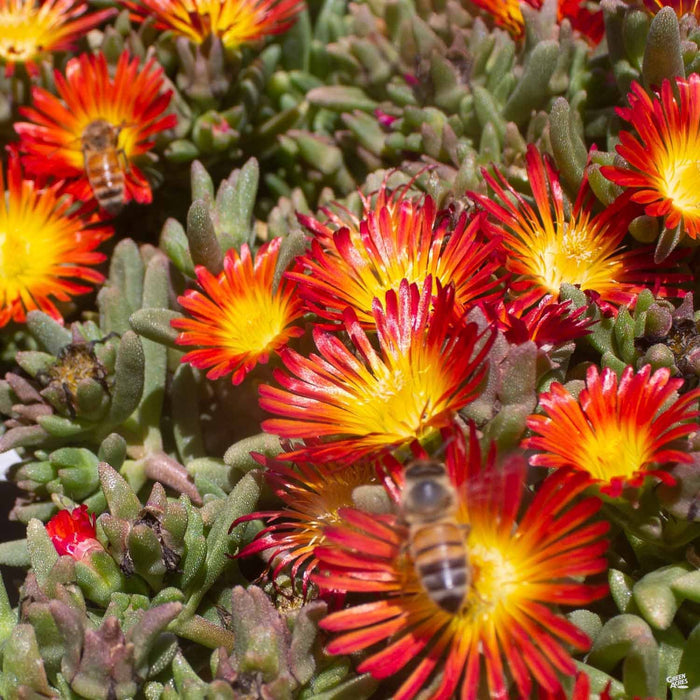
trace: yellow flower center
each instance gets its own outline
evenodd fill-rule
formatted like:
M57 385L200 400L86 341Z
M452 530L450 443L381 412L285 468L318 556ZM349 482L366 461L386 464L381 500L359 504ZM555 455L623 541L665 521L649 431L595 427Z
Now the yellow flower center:
M470 537L469 554L473 572L473 578L472 589L470 593L470 607L468 612L471 618L482 618L491 616L498 607L505 604L520 583L517 577L517 572L512 562L508 560L496 543L485 543Z
M567 283L587 288L591 278L598 270L596 265L598 254L586 222L579 226L573 225L567 222L561 222L556 236L547 236L547 243L543 245L540 255L533 256L534 274L539 277L542 285L548 289L551 293L558 294L562 284Z
M436 413L434 397L439 396L442 392L436 393L432 385L436 372L429 372L424 369L398 367L392 370L383 365L375 369L376 374L374 383L364 385L362 395L358 397L356 414L362 417L362 423L368 432L394 436L398 438L423 437L427 428L426 423Z
M666 198L671 200L676 208L687 214L696 214L700 208L700 144L696 144L697 158L688 159L685 153L683 158L666 163L662 171L662 181L660 189Z
M19 2L0 12L0 57L10 62L25 62L30 60L45 48L46 31L51 27L46 22L57 22L56 14L38 13L32 2Z
M579 462L586 465L586 470L595 478L608 482L617 477L631 477L648 463L652 452L649 432L646 426L608 422L597 426L595 431L591 431L582 441L581 450L584 456Z
M43 216L27 207L23 212L6 212L0 206L0 298L4 304L17 299L46 281L56 263L56 258L66 251L56 247L63 237L60 222Z
M225 316L220 325L221 345L236 354L265 351L285 329L288 319L285 302L276 297L272 297L267 294L253 294L247 297L239 297L235 299L235 304L229 304L223 309Z

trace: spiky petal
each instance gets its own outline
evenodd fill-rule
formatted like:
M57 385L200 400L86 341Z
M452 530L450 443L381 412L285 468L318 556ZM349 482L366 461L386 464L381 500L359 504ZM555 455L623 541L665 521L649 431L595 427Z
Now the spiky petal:
M72 297L91 291L92 286L103 281L103 275L94 268L105 259L104 255L96 251L97 247L112 234L112 229L93 221L96 227L87 227L88 222L71 210L72 200L61 196L57 186L39 189L33 181L24 179L18 158L13 155L8 162L6 191L2 168L0 175L0 327L11 321L24 322L29 311L41 310L62 323L62 316L55 303L69 301Z

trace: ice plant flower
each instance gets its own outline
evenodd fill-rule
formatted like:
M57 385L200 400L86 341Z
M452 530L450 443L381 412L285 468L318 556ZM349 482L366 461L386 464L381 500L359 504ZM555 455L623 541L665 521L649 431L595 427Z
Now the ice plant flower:
M21 160L29 173L41 178L66 179L68 189L79 201L88 202L98 194L91 185L86 167L84 137L87 127L101 121L110 127L115 143L107 146L110 152L109 166L123 176L123 200L147 203L152 200L151 187L134 160L152 149L155 134L176 125L176 116L165 114L172 92L164 89L163 72L154 58L141 67L138 58L133 58L125 51L120 56L113 79L110 75L104 55L83 54L68 61L65 77L56 70L55 79L59 98L39 87L32 87L33 107L22 108L21 113L31 121L14 124L20 138L19 149L23 155Z
M617 113L635 129L637 135L624 131L620 131L620 144L615 148L630 166L609 166L601 168L602 174L615 183L629 189L632 200L644 205L646 215L663 217L666 229L680 228L691 238L696 239L700 231L700 170L697 165L700 160L700 75L693 73L687 79L675 78L675 85L665 79L659 93L650 96L639 83L633 83L628 97L629 107L617 108Z
M11 321L24 322L29 311L40 310L62 323L62 316L54 302L67 302L74 296L86 293L104 280L103 275L93 268L105 259L104 255L96 251L97 247L112 234L111 228L104 226L89 227L84 219L69 211L72 204L69 198L61 197L55 186L39 189L34 182L23 178L18 158L12 154L7 167L7 190L3 172L0 167L0 289L0 328Z
M46 523L46 530L59 555L68 555L77 560L81 560L92 551L104 549L96 538L95 515L88 514L88 507L84 504L72 510L61 510Z
M282 388L266 385L259 387L261 408L281 417L263 421L263 430L289 439L320 438L325 442L300 447L284 456L289 459L352 461L369 454L378 454L427 436L452 422L456 412L476 398L487 369L483 362L492 342L492 333L480 334L475 323L453 324L453 287L438 290L431 314L432 280L427 278L422 290L404 280L397 291L387 291L385 303L375 298L373 308L379 351L374 348L353 310L348 308L344 314L344 324L354 349L350 350L334 335L315 327L313 334L319 353L305 357L286 347L279 354L288 372L277 369L273 375Z
M596 3L586 0L558 0L557 13L557 19L560 24L564 19L568 19L574 29L586 36L594 44L598 44L604 33L604 26L602 13ZM496 25L504 28L513 36L517 38L523 34L524 28L524 19L521 7L527 5L536 9L541 9L544 0L471 0L472 4L486 11L493 19Z
M472 4L482 9L491 16L496 25L502 27L515 37L521 36L524 29L524 21L521 9L521 4L520 0L471 0ZM536 8L541 7L541 0L523 0L529 5Z
M196 44L202 44L211 36L218 37L226 48L233 49L269 36L282 33L291 27L303 6L302 0L126 0L125 4L131 11L133 20L141 21L154 16L156 28L170 30L175 34L185 37Z
M360 322L366 327L373 327L372 304L374 298L383 299L389 289L397 290L402 279L422 285L427 276L432 276L434 287L453 284L455 288L455 314L461 318L476 302L487 302L497 295L502 283L495 275L498 264L496 257L497 241L486 241L481 233L478 217L469 221L465 212L454 222L449 210L439 211L430 196L416 202L399 196L395 202L367 212L356 232L344 226L327 237L323 231L322 240L312 239L311 250L305 255L297 258L296 269L287 273L287 277L297 282L300 294L314 313L336 325L341 324L345 308L350 307L354 309Z
M529 459L532 465L550 468L573 468L585 473L605 493L613 497L619 496L624 486L639 487L647 476L653 476L668 484L676 483L672 475L658 467L667 462L692 462L692 456L686 451L670 443L697 431L697 403L700 398L700 389L695 389L674 400L674 393L684 384L682 379L671 379L668 368L657 369L652 375L650 364L635 372L631 365L625 369L620 380L612 369L604 368L601 376L596 365L588 368L585 387L576 400L560 383L552 383L550 391L539 395L540 406L546 415L531 415L526 424L536 434L524 440L522 447L538 451Z
M665 7L670 7L675 11L677 16L681 18L686 15L693 15L700 20L700 0L644 0L644 4L651 12L655 14L661 9Z
M592 45L597 45L603 37L605 32L603 14L598 2L594 0L558 0L558 22L561 23L564 19L568 19L574 29L587 38Z
M521 316L514 312L509 305L502 303L494 308L497 328L502 331L509 343L518 344L533 340L539 348L547 351L581 337L590 333L588 329L596 321L585 316L586 306L573 309L572 301L557 302L549 294L537 305Z
M47 52L68 50L86 33L116 13L116 9L108 9L90 13L90 6L82 0L0 0L0 59L11 72L13 64L23 63L32 71L37 71L36 61Z
M248 373L259 363L267 363L271 353L277 352L292 338L303 334L302 328L291 324L303 314L302 302L295 294L293 285L283 280L273 292L274 275L282 238L276 238L260 247L254 259L247 244L243 244L240 254L234 249L229 249L224 259L224 270L218 275L214 275L201 265L196 268L196 274L201 290L189 290L177 300L192 317L172 320L172 326L182 331L176 341L179 345L199 347L186 353L181 360L201 369L208 369L207 378L216 379L231 374L233 384L240 384Z
M506 252L506 268L516 276L511 288L515 311L525 310L549 294L558 297L562 283L567 283L596 293L605 305L634 305L637 295L649 284L657 296L679 295L678 288L666 286L667 282L680 282L686 279L682 274L666 272L664 267L655 266L650 248L622 251L620 246L634 212L628 207L628 200L624 195L599 214L594 214L591 207L594 198L586 180L582 185L569 217L565 215L563 194L558 175L548 158L544 158L534 145L529 145L526 158L527 172L534 199L535 208L496 171L496 178L484 170L484 176L500 201L475 193L471 194L493 218L496 223L487 223L487 229L493 237L500 239Z
M306 596L310 577L317 565L313 549L324 542L324 528L339 522L338 509L353 506L353 492L356 487L378 483L376 468L370 461L359 461L347 466L328 464L322 467L309 463L301 462L292 467L280 459L258 458L266 467L264 476L273 491L284 504L284 508L276 511L260 511L241 517L232 524L232 528L239 523L255 519L264 519L267 525L238 553L237 558L269 551L269 564L267 570L275 580L282 570L290 566L290 575L295 582L300 578L302 594Z
M580 578L606 570L606 522L588 523L601 504L594 496L574 502L586 484L585 476L557 473L545 481L525 512L519 517L524 490L525 464L521 456L500 465L491 449L483 469L477 440L472 436L468 458L463 440L455 439L447 446L446 463L459 505L454 517L463 532L472 577L463 603L456 612L448 612L434 601L423 586L405 544L410 531L398 516L373 516L351 508L339 511L344 523L326 528L326 544L315 549L320 568L312 578L320 587L369 595L369 599L327 616L319 626L337 635L325 649L332 654L368 653L357 669L382 680L401 673L402 684L390 694L396 700L413 699L430 686L430 699L457 697L470 700L478 696L482 666L488 687L483 696L508 698L507 675L514 680L518 697L530 697L535 685L554 693L560 688L559 674L572 675L577 671L568 647L584 651L591 644L586 635L558 612L559 605L582 606L605 595L607 585L586 585Z
M344 228L348 230L353 245L362 250L362 237L360 230L361 223L373 216L377 220L383 212L388 212L392 229L391 237L396 238L401 220L417 218L421 205L422 198L409 196L409 191L413 181L396 188L390 189L386 178L377 191L368 196L358 191L362 206L362 210L359 216L342 205L334 202L330 207L323 207L319 210L328 218L325 222L308 215L297 213L297 219L313 236L314 240L325 250L335 248L334 234Z

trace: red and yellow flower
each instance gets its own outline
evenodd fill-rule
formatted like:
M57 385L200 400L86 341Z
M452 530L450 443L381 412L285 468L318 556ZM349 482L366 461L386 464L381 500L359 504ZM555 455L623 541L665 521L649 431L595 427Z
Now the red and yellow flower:
M20 112L31 121L15 123L15 129L20 137L19 149L23 154L22 161L28 172L43 180L66 179L66 189L81 202L94 201L94 194L86 173L82 139L86 128L98 120L107 121L118 133L114 162L122 169L125 180L124 201L150 202L152 198L150 185L136 164L136 159L152 149L154 135L176 125L176 115L165 115L173 92L164 89L163 71L154 58L141 67L138 58L130 58L126 50L119 58L114 76L110 77L106 60L102 54L95 55L83 54L68 61L65 77L56 70L55 75L58 98L40 87L32 87L33 107L23 108Z
M7 170L7 191L3 172L0 168L0 293L0 327L12 321L24 322L29 311L40 310L62 323L62 316L55 303L70 301L72 297L92 291L92 285L101 283L105 277L93 267L105 260L105 256L95 250L101 243L112 235L112 228L104 226L88 227L88 222L70 211L72 203L69 198L61 197L56 186L39 189L34 182L23 178L18 158L12 155Z
M38 72L36 61L44 54L55 51L63 51L71 49L78 40L97 25L116 14L116 9L108 9L90 13L90 6L82 0L0 0L0 60L6 64L6 68L11 71L14 64L23 63L33 72Z
M566 18L570 22L573 28L588 38L593 44L597 44L601 39L604 33L604 26L602 13L597 3L587 0L558 0L557 17L559 24ZM495 24L508 30L510 34L517 38L523 34L524 28L524 19L521 7L527 5L536 9L541 9L544 0L471 0L472 4L486 11L493 19Z
M548 158L544 158L534 145L529 145L526 158L528 177L534 197L535 208L508 183L501 173L496 170L496 177L484 171L484 176L500 201L475 193L471 194L495 220L496 224L489 222L486 227L491 236L500 240L506 252L506 268L516 276L510 288L516 313L525 310L548 295L558 296L562 284L567 283L595 293L605 305L634 305L637 295L648 286L652 286L657 296L677 296L680 290L667 284L685 281L687 276L654 265L651 248L623 251L620 247L636 208L629 206L629 197L622 196L600 214L592 212L592 194L587 182L583 183L569 217L565 214L563 194L558 175Z
M376 298L373 307L379 351L374 348L353 310L345 309L344 324L354 349L350 350L335 336L315 327L314 339L320 355L312 354L307 358L287 348L279 353L289 373L276 369L274 377L282 387L260 386L260 405L265 410L283 417L263 421L263 430L291 439L320 438L325 442L301 447L284 456L291 459L351 461L372 453L376 454L427 436L452 422L456 412L476 398L486 371L483 361L490 347L493 334L481 334L474 323L453 324L453 287L438 290L431 314L432 280L427 278L422 290L404 280L398 292L388 291L384 305Z
M560 605L582 606L605 595L608 586L584 584L581 578L606 570L604 534L608 523L588 521L601 505L597 498L578 499L587 482L585 476L559 472L546 480L524 513L518 518L524 490L525 463L521 456L499 465L492 449L483 468L475 437L467 458L463 439L454 439L447 447L446 462L460 505L455 517L463 528L472 579L462 607L452 614L432 600L417 577L416 566L406 548L408 529L398 516L376 516L345 508L339 514L345 523L325 529L326 545L316 548L319 567L312 579L322 588L368 595L369 599L327 616L319 625L338 636L326 647L330 654L368 653L357 669L382 680L400 673L403 679L391 696L397 700L407 700L430 688L428 698L477 698L483 667L489 697L508 697L507 676L513 679L519 697L530 697L535 685L553 693L561 687L559 674L572 675L577 671L569 649L587 650L590 642L586 635L557 611Z
M521 4L520 0L471 0L472 4L482 9L490 15L496 25L502 27L515 37L521 36L524 29L524 20L521 8ZM542 5L542 0L523 0L532 7L538 8Z
M465 212L454 222L449 211L438 211L430 196L413 202L401 194L392 200L383 189L377 199L389 202L378 208L369 210L355 228L345 226L332 233L325 227L304 216L303 221L311 230L319 232L318 238L313 238L310 252L297 259L297 269L286 275L298 283L299 292L311 310L321 318L340 325L346 307L354 308L360 322L366 327L373 327L372 304L374 298L383 299L388 290L397 290L402 279L421 286L428 275L433 278L433 294L438 285L455 287L455 313L459 318L478 302L487 302L498 295L502 282L494 276L499 264L495 257L497 241L485 241L480 231L479 216L469 221Z
M589 327L595 322L593 318L585 316L586 306L574 309L571 301L557 302L549 295L544 297L540 303L525 313L520 315L512 310L510 305L503 303L485 310L494 312L496 325L510 343L517 344L533 341L540 348L547 351L586 335L590 333Z
M302 594L306 596L310 577L318 565L313 550L325 542L324 529L340 521L338 514L339 508L353 506L353 492L358 487L378 483L376 469L372 462L360 461L344 467L331 464L319 466L301 461L293 467L277 459L263 459L266 469L263 475L273 491L284 504L284 508L276 511L256 512L238 519L232 524L232 528L239 523L255 519L264 519L268 524L256 536L253 541L244 547L237 556L241 557L269 551L269 564L267 570L275 580L282 570L290 566L290 574L293 580L301 579Z
M126 4L132 12L132 19L139 22L154 16L157 27L187 38L200 45L210 36L218 37L225 47L231 49L262 39L268 36L283 33L292 26L298 14L304 6L302 0L126 0Z
M60 556L68 555L77 560L82 560L92 551L104 549L96 538L95 515L88 514L88 507L84 504L72 510L61 510L46 523L46 530Z
M631 366L625 369L620 380L610 368L605 368L601 375L596 365L588 368L585 387L576 400L560 383L552 383L550 391L539 395L540 405L546 415L531 415L527 425L536 435L523 441L523 447L538 451L530 460L530 464L550 468L572 468L586 474L590 482L598 484L601 491L613 497L619 496L624 486L639 487L647 476L653 476L668 484L676 483L674 478L659 466L668 462L692 462L692 456L684 449L671 443L698 430L697 403L700 398L700 388L676 398L675 393L683 384L683 379L671 379L668 368L660 368L652 374L650 365L646 365L636 374Z
M700 19L700 0L644 0L644 3L649 10L655 14L661 9L665 7L671 7L676 13L679 18L688 15L694 15Z
M680 225L682 231L695 240L700 233L700 168L700 75L692 73L687 80L676 77L674 84L665 79L659 94L649 95L640 84L634 82L628 95L629 108L618 108L617 113L635 129L636 135L622 130L617 150L630 166L610 166L601 168L601 172L610 180L630 190L632 200L642 204L647 215L663 217L666 229L673 229Z
M259 363L267 363L271 354L280 350L292 338L303 334L303 328L292 325L303 313L302 301L295 295L294 286L283 280L274 291L274 276L282 239L276 238L260 247L254 259L247 244L242 245L240 254L234 249L229 249L224 259L224 270L216 276L201 266L196 267L196 276L202 291L189 290L177 300L192 317L172 320L172 326L182 331L176 341L179 345L194 345L200 347L185 354L181 360L201 369L208 369L207 378L216 379L231 374L233 384L240 384L248 373Z

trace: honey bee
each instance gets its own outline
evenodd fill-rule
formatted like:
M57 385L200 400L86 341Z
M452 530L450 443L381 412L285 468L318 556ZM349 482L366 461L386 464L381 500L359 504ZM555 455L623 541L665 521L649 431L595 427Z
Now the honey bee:
M421 585L432 601L445 611L454 614L460 610L466 601L472 580L472 571L466 539L470 526L458 522L456 518L458 503L456 491L449 478L444 464L436 460L421 459L410 462L404 469L405 483L400 504L401 514L409 529L408 549Z
M118 148L118 140L121 127L114 126L104 119L96 119L88 124L82 132L81 141L81 149L83 154L85 171L94 195L99 205L112 216L119 213L124 204L125 186L124 163L126 159L123 149Z

